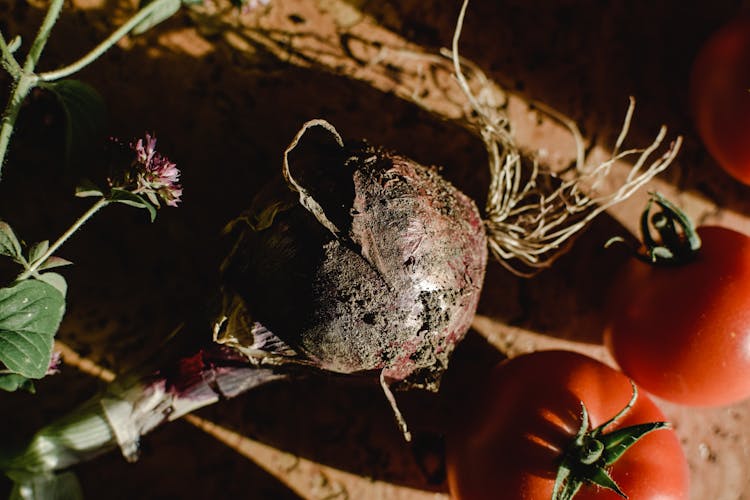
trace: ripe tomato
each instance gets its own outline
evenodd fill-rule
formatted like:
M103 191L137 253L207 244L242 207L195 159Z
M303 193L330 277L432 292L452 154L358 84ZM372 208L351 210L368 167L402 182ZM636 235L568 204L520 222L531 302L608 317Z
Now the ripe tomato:
M745 184L750 184L750 17L743 17L730 22L713 35L705 44L695 59L690 80L690 100L696 128L708 151L727 172Z
M687 405L710 406L729 404L750 396L750 278L750 237L726 228L705 226L697 229L703 244L694 259L684 264L663 267L653 266L632 258L614 282L608 310L608 324L605 331L605 340L622 370L648 391L662 398Z
M632 396L632 384L623 374L591 358L567 351L541 351L511 359L496 366L453 425L447 439L446 460L449 489L456 500L510 499L517 500L547 500L551 498L562 452L574 438L582 422L582 402L586 405L592 428L609 420L624 408ZM673 430L663 429L645 435L620 457L609 470L611 477L630 498L642 500L688 499L688 467L678 439ZM640 395L631 409L616 423L606 428L606 432L646 422L664 421L664 416L647 396ZM574 499L621 499L616 492L585 484Z

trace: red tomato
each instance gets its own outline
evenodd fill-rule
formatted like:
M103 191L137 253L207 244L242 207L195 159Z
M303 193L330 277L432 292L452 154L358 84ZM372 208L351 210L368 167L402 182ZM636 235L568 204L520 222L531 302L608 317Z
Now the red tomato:
M561 452L573 439L581 425L581 402L586 403L592 428L610 419L626 406L632 395L632 384L623 374L591 358L567 351L541 351L514 358L498 365L480 387L471 404L461 410L463 414L453 425L447 439L446 459L448 482L451 493L456 500L510 499L517 500L547 500L551 498ZM609 474L630 498L641 500L688 499L688 467L678 439L673 430L663 429L648 433L632 446L611 468ZM646 395L641 394L627 414L606 432L640 423L663 421L665 417ZM599 499L622 499L615 492L594 486L584 485L574 500Z
M700 227L697 231L703 243L695 258L686 264L663 267L654 266L632 259L614 282L608 313L609 323L605 331L605 341L623 371L645 389L662 398L687 405L712 406L729 404L750 396L750 238L738 232L722 227Z
M703 47L695 60L690 81L690 100L696 128L708 151L727 172L745 184L750 184L750 17L743 17L735 20L726 25L711 37Z

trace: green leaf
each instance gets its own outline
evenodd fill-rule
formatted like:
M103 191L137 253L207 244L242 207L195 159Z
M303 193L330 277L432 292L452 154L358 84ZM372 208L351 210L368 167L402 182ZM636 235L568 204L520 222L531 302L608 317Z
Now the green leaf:
M587 480L599 486L613 491L623 498L628 498L626 494L622 491L615 481L611 477L606 470L600 467L596 467L592 474L586 476Z
M155 221L156 215L156 207L147 200L141 196L125 190L117 188L113 188L108 199L113 202L146 209L149 213L151 222Z
M42 257L49 247L49 240L45 240L34 244L29 248L28 255L28 260L29 264L33 264L37 260Z
M80 483L75 475L71 472L65 472L58 474L49 473L45 474L37 474L29 477L20 482L16 482L10 495L9 500L83 500L83 495Z
M83 198L96 196L97 197L103 197L104 195L100 188L89 180L85 179L76 187L75 196Z
M147 6L158 1L159 4L152 13L137 25L132 31L134 35L139 35L172 16L179 10L182 4L182 0L157 0L153 1L149 1L141 2L140 8L142 9Z
M552 500L572 500L578 492L582 486L583 482L571 476L569 470L565 473L559 472L553 489Z
M4 390L9 392L13 392L19 389L24 390L31 393L35 393L35 388L31 380L18 374L13 373L11 374L6 374L0 375L0 390Z
M38 275L38 279L52 286L56 289L65 297L67 292L67 283L64 277L57 273L51 272Z
M44 87L48 89L56 96L62 107L66 117L66 135L65 139L66 151L66 159L69 165L82 157L91 149L92 145L98 144L105 126L106 118L106 107L103 98L92 86L78 80L68 79L44 84Z
M552 500L562 500L564 497L564 491L570 482L569 478L570 478L571 471L563 462L558 468L556 478L553 489Z
M11 227L5 221L0 221L0 255L4 255L16 259L22 255L21 247L20 243Z
M65 266L72 265L72 262L60 257L54 256L50 256L44 263L40 264L37 270L40 271Z
M10 287L0 289L0 360L9 370L29 378L41 378L46 374L52 354L53 340L64 313L65 305L63 296L53 285L34 279L22 281Z
M605 449L604 454L605 460L607 465L611 465L616 461L636 442L644 436L652 431L669 428L670 424L666 422L650 422L631 426L613 431L598 438L604 445Z

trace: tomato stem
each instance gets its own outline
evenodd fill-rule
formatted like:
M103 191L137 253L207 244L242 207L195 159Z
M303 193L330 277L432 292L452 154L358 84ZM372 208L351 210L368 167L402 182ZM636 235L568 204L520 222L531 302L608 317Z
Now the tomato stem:
M612 425L624 417L634 405L638 396L637 387L632 383L632 396L626 406L610 419L597 427L589 431L590 423L586 405L581 401L581 425L575 437L563 453L553 489L552 500L570 500L575 496L584 484L593 484L614 491L623 498L628 498L609 474L606 468L616 462L630 447L647 434L653 431L671 427L667 422L654 422L635 425L605 433L606 428Z
M653 192L641 217L641 230L644 249L636 253L637 257L648 263L656 265L681 265L693 259L701 248L701 241L692 222L686 214L665 198L660 193ZM653 227L659 235L659 242L651 236L651 227ZM661 211L654 214L650 213L655 203Z
M660 194L655 192L650 194L650 198L640 218L640 227L642 238L642 244L639 249L627 243L624 238L618 236L610 238L605 244L605 248L615 243L623 243L631 247L631 251L635 257L651 265L672 266L685 264L695 258L701 247L701 241L692 222L687 215ZM661 210L652 214L652 210L654 203ZM658 234L658 239L653 238L652 227Z

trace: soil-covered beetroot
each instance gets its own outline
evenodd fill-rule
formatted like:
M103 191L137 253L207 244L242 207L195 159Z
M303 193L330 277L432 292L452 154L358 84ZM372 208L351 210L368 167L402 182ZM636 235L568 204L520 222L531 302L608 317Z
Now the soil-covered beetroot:
M102 394L36 434L26 447L0 462L0 469L12 472L22 486L40 476L71 465L117 446L129 460L136 459L140 437L162 424L194 410L274 380L289 379L320 371L370 375L377 373L407 440L410 436L389 388L393 382L435 390L453 349L467 331L475 312L483 281L488 252L483 222L473 202L433 170L394 153L364 145L346 149L331 125L314 120L301 131L284 157L286 185L272 185L256 197L253 208L230 225L236 238L222 269L225 286L225 310L215 325L214 336L223 346L187 343L166 362L160 353L159 369L148 367L114 381ZM338 139L334 148L320 148L294 160L298 182L286 161L302 135L312 125L322 125ZM68 431L72 425L80 432L71 440Z
M304 358L323 369L343 373L380 370L388 381L404 381L409 385L434 389L456 343L464 337L476 310L487 262L487 246L483 222L473 201L432 170L402 156L364 144L348 149L339 144L306 160L294 157L285 189L295 197L300 190L309 195L320 210L296 199L280 202L278 191L256 202L253 211L233 224L239 237L222 270L228 287L244 299L253 321L260 322ZM301 180L298 185L290 173L294 170Z

